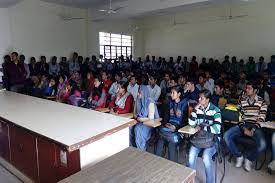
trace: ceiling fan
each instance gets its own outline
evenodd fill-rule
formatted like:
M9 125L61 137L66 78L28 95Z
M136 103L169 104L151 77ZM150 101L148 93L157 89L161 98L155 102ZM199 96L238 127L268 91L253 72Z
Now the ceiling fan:
M108 14L116 14L118 11L119 10L125 7L121 7L113 8L112 5L112 0L109 0L109 8L107 9L102 9L98 10L101 12L106 12Z
M220 16L219 15L218 20L227 20L238 19L247 17L250 15L246 14L234 15L232 13L232 7L230 7L229 10L229 15L225 16Z

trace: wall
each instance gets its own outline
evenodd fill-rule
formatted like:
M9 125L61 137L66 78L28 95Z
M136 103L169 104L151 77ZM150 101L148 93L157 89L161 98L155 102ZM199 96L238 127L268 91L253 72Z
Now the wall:
M128 19L124 20L118 19L120 20L113 20L107 21L107 20L96 22L92 21L94 17L90 17L88 33L88 53L89 55L96 54L94 55L99 55L99 32L107 32L123 34L127 35L131 35L133 36L133 40L134 46L133 55L136 57L142 55L144 55L143 42L143 31L137 30L135 30L136 21Z
M10 26L10 17L7 8L0 8L0 23L1 27L0 42L0 57L3 58L3 56L11 50L11 43ZM0 60L2 60L1 58Z
M188 24L173 26L173 17L171 16L149 17L144 19L141 25L144 33L144 46L145 54L160 56L175 56L180 55L192 57L192 55L221 58L226 54L235 55L239 57L246 58L251 55L257 57L264 55L269 61L270 55L275 54L275 13L274 9L275 5L275 0L266 0L264 1L258 1L241 5L232 5L232 14L235 15L247 14L250 16L240 19L236 19L224 21L217 21L217 16L228 14L228 5L221 5L221 4L195 8L191 10L186 10L181 13L176 14L176 21L181 22L187 22ZM212 19L214 21L207 22Z
M0 9L0 19L1 25L6 25L3 33L1 29L0 48L0 57L1 57L11 51L17 51L26 55L27 59L31 56L40 57L38 56L45 55L49 57L54 55L59 56L69 56L72 51L76 51L85 56L87 53L87 30L86 26L87 24L86 20L77 20L65 21L58 17L57 14L65 11L67 9L63 6L43 2L39 0L24 0L24 1L6 9ZM75 8L70 8L70 10L74 16L81 17L85 17L87 11Z

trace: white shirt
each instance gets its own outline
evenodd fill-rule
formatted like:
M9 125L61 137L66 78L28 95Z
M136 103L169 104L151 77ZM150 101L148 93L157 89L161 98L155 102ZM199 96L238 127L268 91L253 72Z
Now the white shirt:
M131 92L132 97L133 95L134 101L136 101L139 87L138 83L137 85L136 83L133 87L130 83L127 88L127 90L130 94Z
M210 78L210 79L205 82L204 87L206 89L210 91L211 93L212 94L213 94L215 85L214 84L214 80Z
M148 87L151 98L156 102L157 102L161 94L161 88L157 85L155 85L153 89L151 86L152 85L147 85L147 87Z
M118 88L118 83L116 82L114 82L111 86L108 93L113 97L116 95Z

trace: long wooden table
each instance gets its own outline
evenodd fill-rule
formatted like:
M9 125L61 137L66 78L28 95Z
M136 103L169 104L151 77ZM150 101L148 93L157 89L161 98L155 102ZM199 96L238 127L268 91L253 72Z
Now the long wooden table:
M184 166L165 159L146 152L141 151L131 147L129 147L121 152L116 154L109 158L102 161L95 165L77 173L59 182L62 183L89 183L93 182L102 183L194 183L196 174L195 170L193 170Z
M57 182L81 170L97 163L128 147L129 147L129 127L137 123L131 119L81 108L46 100L6 91L0 91L0 163L11 171L22 180L25 182L33 182L48 183Z

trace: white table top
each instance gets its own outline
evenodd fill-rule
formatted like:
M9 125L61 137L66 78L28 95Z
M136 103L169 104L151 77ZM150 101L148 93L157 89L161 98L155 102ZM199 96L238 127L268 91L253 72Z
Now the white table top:
M58 142L68 147L75 145L84 141L88 145L87 141L92 138L106 132L111 133L110 130L119 128L131 126L132 119L116 116L78 107L68 105L46 100L29 96L6 91L0 91L0 117L9 121L19 126Z
M134 148L130 147L102 161L69 177L59 182L60 183L92 183L90 182L99 183L178 183L193 182L196 174L195 170L193 170L180 164L176 163L154 155L147 152L143 152Z

